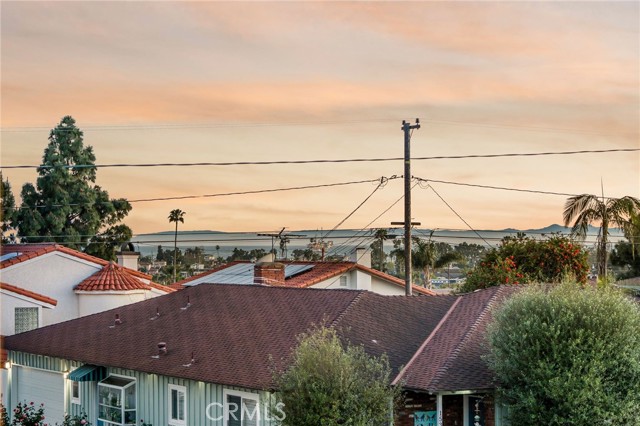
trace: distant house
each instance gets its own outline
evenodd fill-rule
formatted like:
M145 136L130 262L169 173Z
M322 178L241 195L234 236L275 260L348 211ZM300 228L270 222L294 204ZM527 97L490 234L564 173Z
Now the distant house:
M109 262L57 244L17 244L0 246L0 307L2 312L1 335L6 336L65 321L166 294L175 290L151 282L151 276L141 273L134 269ZM137 254L126 250L119 253L119 263L133 267ZM4 382L7 378L3 362L0 377Z
M98 426L136 425L142 420L153 425L198 426L272 425L266 410L275 392L272 371L273 366L285 367L298 335L315 323L335 327L343 337L372 355L388 354L395 384L406 391L406 405L395 413L396 425L432 425L418 422L427 418L441 419L441 425L473 426L471 419L479 412L484 426L504 425L500 408L494 401L492 376L482 360L484 334L490 310L515 290L509 287L496 287L461 296L413 297L390 297L359 290L327 290L220 284L185 287L182 291L5 338L9 353L10 379L5 389L12 405L22 400L44 402L48 422L60 422L64 413L88 413L89 421ZM244 412L244 418L234 422L233 406Z
M52 244L28 244L3 245L0 249L0 280L5 286L2 290L2 302L3 314L2 335L8 335L110 309L125 304L133 303L169 293L173 289L151 282L151 276L140 272L128 266L138 265L130 260L127 252L120 252L120 263L127 266L122 266L104 260L60 245Z
M214 269L191 277L171 285L175 289L181 289L201 284L258 284L269 286L299 288L365 290L384 295L405 295L405 281L398 278L371 268L369 255L363 249L355 252L354 261L292 261L262 262L253 263L246 261L236 261L225 264ZM433 291L425 288L413 285L413 293L425 295L436 295Z

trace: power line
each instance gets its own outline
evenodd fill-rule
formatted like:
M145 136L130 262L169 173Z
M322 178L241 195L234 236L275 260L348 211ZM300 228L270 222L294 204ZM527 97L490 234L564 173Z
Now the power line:
M353 210L343 219L329 231L323 235L320 239L322 242L330 233L334 231L347 220L367 202L379 189L386 185L389 179L385 178L386 177L381 177L379 183L373 191ZM394 179L399 177L394 175L390 178Z
M311 185L303 186L256 190L211 194L193 195L169 197L163 197L128 200L129 203L148 202L176 200L207 198L240 195L270 193L288 191L324 188L343 186L367 183L377 183L381 178L376 179L325 184ZM97 203L83 203L61 204L57 204L38 206L20 206L19 209L32 209L56 207L79 206L98 204L110 204L112 201ZM398 177L392 176L386 180L396 179Z
M485 243L491 247L494 247L486 240L472 227L469 224L445 199L435 190L432 185L428 185L428 186L441 200L461 221L467 225L467 227L482 239Z
M397 122L402 118L371 118L369 119L320 120L309 120L274 122L232 122L192 123L163 123L114 124L91 124L73 129L62 128L56 129L49 126L21 126L0 128L0 132L7 133L23 133L49 131L53 130L60 131L132 131L200 129L277 127L308 126L339 125L344 125L366 123L374 123ZM431 119L425 124L436 124L448 126L464 126L490 128L499 128L530 131L605 136L623 137L635 135L631 133L613 134L574 128L550 127L489 122L485 123L477 122L440 119Z
M66 169L99 168L125 168L176 167L229 166L262 165L280 165L303 164L330 164L364 162L379 162L400 161L405 159L402 157L390 157L388 158L369 158L335 159L291 160L256 161L226 162L205 162L183 163L126 163L73 165L63 166ZM570 151L546 152L520 153L480 154L445 156L411 157L412 161L469 159L494 158L527 157L588 154L609 153L638 152L639 148L618 148L616 149L584 150ZM9 169L27 169L31 168L40 169L51 169L55 166L31 165L5 165L0 168Z
M511 191L529 193L560 196L571 197L577 196L578 194L563 193L547 191L515 188L475 184L464 183L432 179L416 178L418 180L426 183L433 182L445 184L462 186L473 187L488 189ZM613 197L604 197L610 199L616 199Z
M296 121L243 123L237 122L213 123L188 123L144 124L102 125L86 125L81 128L69 129L62 128L58 129L47 126L32 126L10 127L0 128L0 132L37 132L50 130L63 131L71 131L75 130L86 131L92 130L97 131L150 130L176 130L189 129L212 128L232 128L271 127L304 126L331 125L338 125L398 121L397 119L381 118L374 118L370 119L334 120L318 120Z

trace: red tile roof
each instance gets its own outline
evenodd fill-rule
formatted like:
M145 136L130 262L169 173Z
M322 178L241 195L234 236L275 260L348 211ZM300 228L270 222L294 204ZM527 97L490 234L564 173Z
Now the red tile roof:
M55 243L43 243L39 244L9 244L0 246L0 255L4 255L10 253L21 253L17 256L0 262L0 269L6 268L13 265L53 252L60 252L91 262L104 266L108 265L111 262L81 252ZM128 273L137 277L149 280L153 277L149 275L129 268L125 268Z
M121 267L113 263L110 263L77 285L74 290L85 291L116 291L139 290L149 290L150 286L135 278Z
M285 284L270 284L276 286L298 288L307 288L325 280L337 277L347 272L357 269L391 283L404 289L405 281L398 278L374 269L359 264L355 262L345 261L338 262L330 261L280 261L286 265L313 265L313 268L302 272L285 280ZM223 270L239 263L250 263L247 261L234 261L170 285L170 287L178 290L184 288L184 285L192 281ZM414 285L412 287L414 292L425 295L437 295L434 291Z
M6 283L0 282L0 289L25 296L35 300L55 306L57 305L57 300L46 296L39 293L34 292L12 285Z

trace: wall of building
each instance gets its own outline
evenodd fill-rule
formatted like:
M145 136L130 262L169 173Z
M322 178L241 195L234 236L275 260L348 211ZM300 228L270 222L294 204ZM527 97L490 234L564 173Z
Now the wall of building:
M10 292L1 291L2 306L1 313L0 334L6 336L15 334L15 307L33 307L38 308L38 315L39 325L42 325L43 310L41 306L25 298L22 298Z
M265 419L264 411L273 401L273 396L267 392L227 386L154 374L149 374L126 369L107 367L107 374L124 376L136 379L137 405L137 413L138 423L142 420L153 425L169 425L169 394L168 385L172 384L185 387L187 394L187 426L224 426L223 420L213 420L222 415L221 407L210 404L215 403L222 404L224 400L224 390L232 390L259 395L259 399L261 406L261 426L275 426L275 422ZM65 412L75 415L80 415L82 411L87 414L89 420L93 425L97 425L98 393L98 382L80 382L80 404L72 403L70 395L70 381L67 380L65 391L67 396L65 400ZM82 365L80 362L38 355L10 351L9 358L11 363L19 365L59 372L69 372ZM11 389L11 379L8 384L3 385L3 392ZM12 401L13 406L18 401Z
M437 411L437 398L435 394L416 392L406 392L403 406L397 411L394 426L415 426L415 412L428 412ZM442 395L442 426L473 426L473 424L469 419L469 413L473 411L472 405L464 401L470 397L459 394L455 395ZM484 421L481 426L496 426L505 425L500 416L496 416L496 409L494 397L490 394L484 394L482 402L484 410ZM466 420L465 419L465 406L467 407Z
M102 268L100 265L96 265L78 258L57 252L52 252L1 270L1 278L3 282L36 292L55 299L58 303L55 309L43 310L42 322L43 326L73 319L78 317L78 301L73 287Z
M142 301L157 296L150 291L142 290L136 290L125 292L100 292L98 291L77 293L78 303L78 308L79 316L84 316L104 311L125 305Z

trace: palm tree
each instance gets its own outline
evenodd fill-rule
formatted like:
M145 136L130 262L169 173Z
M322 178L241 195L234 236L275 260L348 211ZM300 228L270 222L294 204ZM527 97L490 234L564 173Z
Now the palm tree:
M586 237L589 225L593 222L600 222L600 226L597 250L597 271L600 278L607 277L607 242L610 224L628 230L630 218L640 210L640 200L630 196L619 198L599 199L596 195L582 194L567 199L563 214L565 227L573 221L572 236L582 239Z
M176 276L177 268L176 270L177 250L177 240L178 226L178 222L184 223L184 218L185 212L179 209L175 209L170 212L168 218L170 223L175 222L174 246L173 271L173 282L176 282Z
M384 242L385 240L394 238L394 236L388 234L388 229L380 228L376 229L373 237L377 242L377 260L376 258L378 264L373 267L383 272L386 272L385 262L386 256L384 249Z
M439 253L434 242L430 238L426 240L414 237L414 243L415 247L412 251L412 265L417 269L421 269L424 273L426 287L431 287L431 272L436 269L443 267L448 264L457 260L460 259L459 253L452 251L443 253Z

